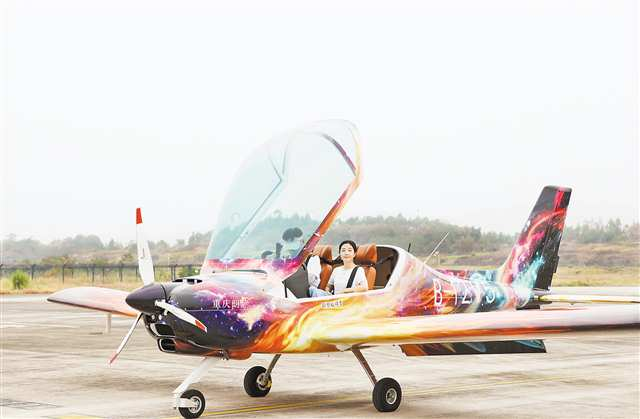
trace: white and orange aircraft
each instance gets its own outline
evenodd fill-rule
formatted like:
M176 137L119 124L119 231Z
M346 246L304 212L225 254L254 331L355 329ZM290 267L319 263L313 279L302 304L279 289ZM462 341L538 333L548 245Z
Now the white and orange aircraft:
M356 128L346 121L325 121L294 130L265 143L243 163L224 201L200 274L166 283L157 283L147 241L142 236L142 215L137 210L139 272L144 286L130 293L106 288L86 287L66 289L52 294L47 300L136 318L110 362L122 351L140 319L162 352L203 357L201 364L174 390L174 405L186 419L199 417L205 409L205 396L189 386L199 381L215 360L245 359L256 353L274 355L269 367L255 366L245 374L244 387L250 397L264 397L270 392L274 367L282 355L297 353L312 354L350 350L373 383L372 401L378 412L395 411L401 403L401 386L392 378L377 379L361 352L370 346L396 344L409 356L546 352L542 338L556 334L639 326L640 314L637 297L557 295L550 291L571 192L569 188L545 186L504 264L494 270L472 271L450 271L432 268L402 248L389 245L365 244L357 248L354 261L364 269L369 290L310 298L306 262L311 254L321 258L320 288L325 288L333 269L342 262L333 259L331 246L318 244L359 184L362 166ZM550 305L557 302L584 303L575 307Z

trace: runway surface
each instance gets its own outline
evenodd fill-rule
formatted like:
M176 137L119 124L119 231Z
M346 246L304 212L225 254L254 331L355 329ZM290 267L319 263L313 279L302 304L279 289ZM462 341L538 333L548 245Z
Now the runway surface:
M595 417L636 418L640 416L640 334L637 329L604 333L594 332L576 337L555 337L546 341L548 354L536 354L406 357L398 347L378 347L363 351L378 378L393 377L403 386L403 400L398 412L379 414L371 403L372 385L351 353L283 356L275 368L271 393L264 399L249 398L244 392L242 382L245 371L253 365L267 365L271 357L257 355L245 361L220 361L195 387L207 397L207 409L202 417L365 417L406 418L410 417L575 418ZM127 331L133 319L114 316L111 334L103 334L106 315L45 302L43 296L1 297L1 387L0 418L167 418L180 416L171 407L172 391L198 363L200 359L160 353L142 325L138 326L128 346L113 366L109 367L107 361ZM637 288L581 290L588 292L618 294L637 293Z

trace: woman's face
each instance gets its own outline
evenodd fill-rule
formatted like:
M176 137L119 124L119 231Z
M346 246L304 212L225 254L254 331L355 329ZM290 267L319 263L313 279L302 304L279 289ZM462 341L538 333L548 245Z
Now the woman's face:
M355 255L355 252L353 248L350 243L346 243L341 246L340 251L340 256L343 261L352 261Z

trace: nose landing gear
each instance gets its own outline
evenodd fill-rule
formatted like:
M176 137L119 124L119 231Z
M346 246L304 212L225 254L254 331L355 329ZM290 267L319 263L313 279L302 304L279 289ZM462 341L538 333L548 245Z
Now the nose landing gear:
M178 409L183 418L193 419L201 416L205 409L205 399L203 395L199 390L191 389L184 392L180 397L180 405L186 405L183 407L178 407Z
M188 389L189 386L199 381L216 360L216 358L210 357L204 357L201 362L181 384L173 391L174 397L174 406L184 418L192 419L200 417L204 411L206 403L205 398L200 391L193 389Z

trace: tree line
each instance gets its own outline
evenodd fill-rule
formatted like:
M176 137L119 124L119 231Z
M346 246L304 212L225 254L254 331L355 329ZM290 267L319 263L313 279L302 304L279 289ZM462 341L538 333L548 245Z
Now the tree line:
M430 253L443 236L448 233L447 238L438 249L443 253L460 254L495 251L503 247L512 245L517 235L483 231L479 227L460 226L438 220L432 220L425 217L407 218L401 215L384 217L380 216L355 217L336 221L322 239L322 243L334 244L348 238L360 243L383 243L407 248L410 243L412 254L423 255ZM77 235L45 244L33 238L19 239L14 235L9 235L3 241L3 263L34 262L60 264L69 264L79 260L99 264L119 262L130 263L135 261L136 247L135 242L121 243L112 239L105 243L97 235ZM640 243L640 227L638 223L624 224L618 219L612 219L605 223L591 222L565 227L563 238L564 242L589 243ZM154 257L171 257L174 262L188 263L201 261L211 237L211 232L194 232L186 239L177 240L173 245L163 240L149 242Z

